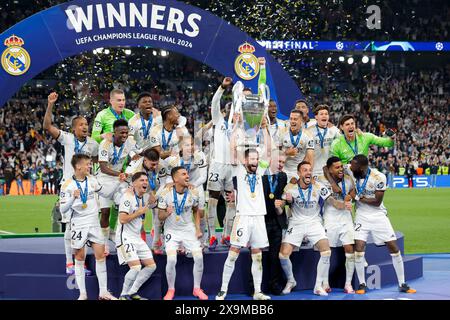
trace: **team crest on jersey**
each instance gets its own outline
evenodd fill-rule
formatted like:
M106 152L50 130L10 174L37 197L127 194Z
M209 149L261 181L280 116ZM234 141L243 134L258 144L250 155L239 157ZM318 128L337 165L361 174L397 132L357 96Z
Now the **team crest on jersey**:
M31 59L29 53L22 47L25 43L23 39L17 36L13 35L4 41L4 44L7 48L3 52L1 58L1 63L4 70L9 74L15 76L19 76L27 72L31 64Z
M130 206L130 201L126 200L124 203L125 206L128 207Z
M308 148L314 148L314 142L315 141L312 140L308 141Z
M156 137L152 136L154 137L151 137L151 141L152 143L156 143L157 141Z
M380 181L382 182L380 182L376 185L377 189L382 189L384 186L384 182Z
M245 43L239 46L238 50L241 54L236 58L235 63L235 72L241 79L246 80L250 80L254 78L258 75L259 71L259 63L257 57L252 53L255 52L255 47L249 43L245 42Z
M107 156L107 151L106 150L102 150L101 153L102 156Z
M321 187L320 194L322 197L323 197L327 195L328 193L328 189L324 187L322 189Z

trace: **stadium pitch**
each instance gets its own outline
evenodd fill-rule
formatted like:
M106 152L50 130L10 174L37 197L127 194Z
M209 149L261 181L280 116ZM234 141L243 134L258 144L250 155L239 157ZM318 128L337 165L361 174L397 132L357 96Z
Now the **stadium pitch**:
M386 191L385 200L385 205L388 209L388 214L395 229L405 233L405 254L450 252L450 234L449 230L450 222L450 201L450 188L440 188L438 189L393 189ZM8 196L0 198L0 235L4 234L37 233L52 233L52 210L57 197L53 195L46 196ZM150 218L145 223L146 230L151 230L151 215L146 215Z

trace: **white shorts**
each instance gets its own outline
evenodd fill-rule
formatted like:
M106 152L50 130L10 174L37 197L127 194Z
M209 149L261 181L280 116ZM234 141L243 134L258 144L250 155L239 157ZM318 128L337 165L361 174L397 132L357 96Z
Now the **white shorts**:
M117 253L119 264L122 265L126 264L129 262L139 260L144 260L153 259L152 253L146 242L141 239L129 239L129 241L125 242L117 248Z
M369 235L371 235L376 245L383 245L387 242L397 240L394 229L393 228L388 217L383 215L379 215L372 217L361 216L357 214L355 220L355 224L354 228L355 232L354 240L359 240L367 242Z
M238 247L245 247L249 246L253 249L261 249L269 246L266 225L264 216L262 215L255 216L237 215L234 220L232 230L230 237L230 241L231 245Z
M308 240L311 245L315 245L318 241L323 239L327 239L325 229L321 223L317 221L305 224L303 223L294 222L290 219L287 230L281 243L288 243L293 245L299 248L304 240Z
M125 182L120 183L118 179L98 179L99 182L102 186L102 191L108 193L106 194L110 194L117 188L117 184L121 183L121 185L117 190L116 192L112 194L109 198L104 198L106 197L99 196L99 201L100 209L106 208L110 208L114 203L119 204L120 199L122 195L125 191L128 186L129 185Z
M232 173L232 164L225 164L214 162L212 162L209 169L208 178L208 182L207 186L208 190L216 191L220 191L224 190L229 191L233 190Z
M171 251L177 251L182 245L187 250L192 252L195 251L202 251L201 241L196 237L195 232L195 226L190 230L164 230L164 238L165 248L166 252Z
M95 243L97 244L104 245L104 237L100 226L77 226L72 224L70 228L71 244L71 249L79 249L83 248L87 244Z
M338 224L325 224L325 229L327 237L328 238L330 247L340 247L344 245L350 245L354 244L354 227L353 223Z

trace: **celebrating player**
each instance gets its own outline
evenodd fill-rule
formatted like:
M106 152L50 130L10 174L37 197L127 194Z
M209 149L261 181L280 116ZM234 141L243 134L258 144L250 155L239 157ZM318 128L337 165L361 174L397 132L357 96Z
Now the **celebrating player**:
M127 175L124 171L125 163L137 149L133 138L128 136L129 131L128 124L126 120L121 119L114 122L114 134L111 141L108 139L103 140L100 144L99 151L99 157L100 171L98 174L98 181L107 188L116 188L116 184L123 183L120 189L124 189L126 183ZM108 198L100 196L101 222L102 230L106 240L105 247L105 254L109 254L109 249L107 243L109 238L110 230L109 222L110 208L113 203L119 204L121 194L119 190L112 196Z
M303 127L306 129L312 127L317 124L317 120L315 119L310 119L309 116L309 108L305 99L300 99L295 102L295 106L294 109L297 110L301 111L302 115Z
M151 130L154 125L155 114L155 110L153 106L153 101L150 93L146 92L141 92L137 98L137 104L140 112L134 115L129 121L129 135L133 137L136 142L137 146L142 150L146 148L150 145L150 134Z
M354 186L352 178L344 173L344 169L342 163L338 157L332 157L327 160L326 166L327 174L318 178L319 182L326 186L332 195L329 200L325 202L323 216L327 237L331 247L338 247L343 246L345 251L346 261L345 265L346 269L346 279L344 289L344 293L354 293L351 282L352 282L355 267L354 242L354 230L352 216L352 207L350 194L354 194ZM332 192L332 188L330 182L332 180L340 187L341 191L337 193ZM329 283L323 285L325 291L330 292Z
M340 128L344 134L333 140L330 150L330 154L333 156L337 156L345 164L349 163L353 158L355 156L359 154L368 155L369 147L372 145L376 145L382 147L394 147L394 140L389 137L385 138L379 137L371 133L366 133L360 132L357 128L355 115L344 115L339 122Z
M329 127L329 107L326 105L318 105L314 110L315 118L317 122L314 126L309 127L308 132L309 130L310 135L314 137L315 148L314 149L314 157L313 178L315 179L323 174L323 168L326 164L329 154L330 147L334 139L340 135L339 129L335 126Z
M232 130L229 126L228 120L229 110L225 110L225 117L220 109L220 100L224 92L232 83L232 79L226 76L212 98L211 114L213 125L213 138L211 154L211 161L209 169L208 189L209 193L208 208L208 226L210 239L209 244L209 249L215 249L218 243L215 233L215 226L217 214L217 206L221 192L229 193L233 188L232 183L231 169L232 170L230 155L230 137ZM227 204L227 208L225 226L228 224L227 220L231 220L235 213L235 208L234 204ZM229 240L224 238L224 242Z
M52 92L48 97L48 104L44 118L43 127L50 135L64 146L64 166L62 184L73 176L74 170L70 162L74 154L85 154L92 157L96 163L97 160L98 152L98 146L97 142L88 136L88 122L84 117L78 116L72 119L72 129L73 133L66 132L55 127L52 123L52 110L54 105L58 98L58 94L56 92ZM61 224L63 225L64 235L64 240L66 259L66 274L71 275L75 273L71 245L70 224L66 226L70 217L64 214L62 214ZM92 273L86 269L87 274Z
M320 253L320 259L317 265L317 270L316 281L314 289L314 294L322 296L327 296L328 294L323 287L323 283L328 283L328 277L331 252L330 248L320 214L320 206L319 201L321 197L324 202L328 199L331 194L326 187L317 182L312 179L312 167L310 163L303 161L298 165L298 172L299 178L296 184L289 183L286 187L283 197L291 207L292 215L289 219L288 228L282 242L279 256L282 268L288 281L287 282L282 294L288 294L297 284L294 277L292 269L292 264L289 258L293 250L294 246L300 247L304 238L308 238L311 243L319 249Z
M397 238L387 215L387 210L383 203L384 192L386 189L386 176L377 170L368 166L368 158L364 155L357 155L352 159L350 168L354 176L356 189L356 194L355 198L356 204L355 231L355 267L360 285L356 293L359 294L365 294L367 287L365 282L364 259L365 246L370 233L376 245L381 245L386 244L391 255L393 264L397 277L399 285L399 291L406 293L415 293L416 291L408 286L405 280L403 258L396 242Z
M306 161L312 164L314 160L314 140L308 131L302 129L302 112L298 110L293 110L290 115L290 128L287 133L283 136L282 145L286 157L285 170L289 180L293 177L297 177L297 165L302 161Z
M198 208L202 206L199 202L199 196L196 189L189 189L189 175L187 170L183 167L179 166L172 169L171 174L174 185L166 188L162 191L158 199L159 219L164 222L164 234L167 257L166 274L168 285L168 290L163 300L172 300L175 293L175 286L177 254L177 250L182 245L191 252L194 260L193 274L194 282L193 295L201 300L207 300L208 296L203 291L200 287L203 273L203 255L200 240L202 233L200 229L200 215ZM194 215L195 223L192 222L192 215Z
M98 207L95 193L105 197L111 196L106 192L114 192L114 190L108 191L99 184L95 178L89 175L92 167L91 159L88 155L82 154L75 154L72 158L71 163L75 171L73 176L67 179L62 186L60 196L60 212L71 216L70 222L71 226L71 246L75 251L75 270L76 282L80 291L80 295L78 300L88 300L85 282L84 266L85 262L85 246L88 242L94 251L96 262L96 275L98 280L100 293L98 299L105 300L118 300L107 291L107 274L105 256L104 258L105 242L101 230L98 218Z
M133 111L125 108L126 101L124 91L120 89L113 89L110 93L110 102L111 106L101 111L97 114L95 118L91 137L99 143L104 139L112 136L113 130L113 125L116 120L123 119L128 121L135 115Z
M281 146L282 137L286 131L287 125L286 121L277 118L278 107L275 101L271 99L269 102L268 113L270 124L269 128L270 136L271 136L274 143L274 146L278 147Z
M253 300L270 300L271 298L261 292L262 272L262 249L269 246L265 221L266 209L262 179L265 169L258 167L259 155L255 149L247 149L245 152L245 162L239 165L234 169L233 178L235 189L227 195L227 201L235 201L236 205L236 217L233 223L233 228L231 234L231 246L226 260L224 265L221 288L215 300L224 300L228 290L228 285L234 270L235 263L239 255L240 249L248 244L251 248L252 265L251 270L255 291L253 295Z
M147 300L136 294L140 288L151 276L156 269L156 265L150 249L144 240L140 237L143 221L146 213L149 207L155 207L157 203L156 197L150 197L147 191L149 181L145 172L137 172L132 177L132 186L133 190L127 190L120 200L119 213L119 217L116 231L117 239L116 245L119 264L122 265L127 263L130 269L125 276L124 282L121 294L119 300Z

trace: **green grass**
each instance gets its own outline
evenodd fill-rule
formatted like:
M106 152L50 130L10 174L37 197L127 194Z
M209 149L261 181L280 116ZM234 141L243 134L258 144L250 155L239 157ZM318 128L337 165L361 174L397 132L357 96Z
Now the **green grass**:
M384 204L388 208L388 213L395 230L399 230L405 234L405 245L406 253L421 253L450 252L450 188L442 188L438 189L398 189L386 191ZM16 233L34 233L37 227L40 233L51 232L51 214L53 206L56 200L56 196L9 196L0 198L0 230ZM145 225L146 231L151 229L151 214L148 214Z

